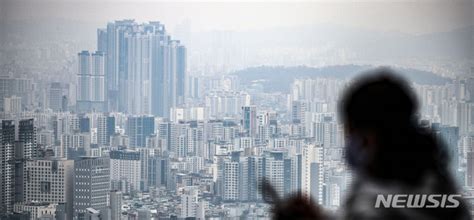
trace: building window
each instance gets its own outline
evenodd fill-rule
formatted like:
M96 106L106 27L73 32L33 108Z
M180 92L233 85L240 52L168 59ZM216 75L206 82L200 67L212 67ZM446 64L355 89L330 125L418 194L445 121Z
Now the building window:
M50 193L51 191L51 184L50 182L46 182L44 181L40 183L41 194L42 193Z

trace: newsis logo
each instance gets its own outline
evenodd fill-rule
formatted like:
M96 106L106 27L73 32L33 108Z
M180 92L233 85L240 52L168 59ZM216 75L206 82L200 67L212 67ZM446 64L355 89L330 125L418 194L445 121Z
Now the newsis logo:
M379 194L376 199L375 208L438 208L455 208L459 207L460 203L459 199L462 196L458 194L403 194L386 194L388 195Z

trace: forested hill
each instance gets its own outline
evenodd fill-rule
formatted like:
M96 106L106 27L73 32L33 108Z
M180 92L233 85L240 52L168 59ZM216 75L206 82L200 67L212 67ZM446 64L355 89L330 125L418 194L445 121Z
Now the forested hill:
M356 65L340 65L336 66L330 66L318 68L303 66L288 67L276 66L264 66L248 68L234 72L233 74L238 76L242 84L248 85L256 81L263 85L265 91L270 92L275 92L280 91L285 92L289 91L290 86L294 79L299 78L309 78L326 77L343 79L344 78L350 78L374 67L370 66ZM413 69L408 69L394 68L395 71L410 81L420 84L439 85L450 82L450 79L439 76L431 72Z

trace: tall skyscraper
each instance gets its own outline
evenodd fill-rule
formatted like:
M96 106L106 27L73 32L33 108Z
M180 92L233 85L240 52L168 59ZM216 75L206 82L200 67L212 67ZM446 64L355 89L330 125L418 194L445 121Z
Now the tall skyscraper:
M107 60L106 58L107 66L107 72L106 76L107 82L109 105L111 111L121 111L125 109L124 103L119 103L120 95L124 94L125 90L124 91L125 84L127 63L126 62L126 56L127 52L125 40L125 33L131 30L135 22L132 20L123 20L119 21L111 22L107 24L106 34L107 36L106 48ZM103 48L103 41L99 41L102 43L101 48Z
M106 110L106 92L105 69L105 54L100 51L91 54L87 51L83 51L78 54L79 61L78 68L78 73L77 98L77 102L76 107L78 112L84 112L97 111L101 112Z
M176 64L176 86L175 105L173 106L172 107L181 105L185 103L186 93L186 85L187 76L186 71L187 65L187 52L186 47L180 44L180 41L176 41L174 45Z
M77 101L76 105L78 112L84 112L90 110L91 90L91 66L90 53L87 51L83 51L78 54L79 59L78 63L78 74L77 95L76 99Z
M176 40L172 40L167 33L164 25L159 22L151 22L143 24L139 24L133 20L122 20L108 23L106 29L98 29L98 50L105 49L107 68L106 75L110 110L116 110L133 114L153 114L157 116L169 117L170 108L181 104L185 101L186 61L186 48Z
M83 157L76 161L75 162L74 173L75 177L74 190L74 212L78 219L83 219L85 213L87 208L93 208L97 210L105 210L107 207L107 196L110 190L110 163L108 158L90 157Z
M91 71L92 69L91 78L91 105L93 110L98 111L106 111L106 107L105 105L106 99L106 95L107 89L106 91L105 70L106 72L105 65L105 53L101 51L97 51L91 55Z
M120 98L125 105L125 112L132 114L151 114L152 90L152 66L154 62L152 55L152 42L153 32L144 30L125 34L125 40L127 47L126 61L127 63L125 84L125 88L119 88L119 92L123 92Z
M99 51L103 52L107 51L107 29L103 29L101 28L97 30L97 51Z

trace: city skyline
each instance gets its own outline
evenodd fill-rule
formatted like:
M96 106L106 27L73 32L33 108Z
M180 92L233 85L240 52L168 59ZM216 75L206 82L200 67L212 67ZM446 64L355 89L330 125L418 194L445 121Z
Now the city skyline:
M448 3L440 1L392 1L388 3L351 1L277 2L168 2L142 1L138 3L107 1L48 1L40 3L28 0L16 2L8 0L0 2L0 129L0 219L59 220L87 220L225 219L229 218L272 219L272 206L262 194L262 184L265 179L282 198L300 194L332 212L338 212L344 205L359 175L347 157L354 140L341 113L342 97L361 75L384 70L407 81L407 91L413 92L413 101L419 104L410 122L416 132L431 134L451 163L445 167L474 217L474 57L473 42L474 2L466 0ZM369 106L379 104L367 101Z
M34 72L44 78L51 77L47 73L52 71L58 74L61 81L68 81L77 70L67 63L75 62L76 50L97 51L96 32L98 27L103 27L108 22L127 19L134 19L139 23L159 21L165 24L168 32L188 48L188 74L204 74L217 75L228 74L249 67L268 65L298 66L303 65L314 67L344 64L404 66L433 72L437 74L453 78L470 68L474 50L470 42L474 19L472 1L464 0L450 2L440 1L413 1L371 1L367 2L351 1L328 2L324 1L290 3L286 2L263 2L259 3L241 2L166 2L146 1L135 4L125 1L104 1L91 3L86 1L57 2L49 1L39 3L28 1L2 1L1 26L5 30L0 40L11 42L23 42L19 44L9 44L0 42L4 50L11 51L10 55L0 59L2 65L19 65L28 72ZM389 50L393 52L392 56L379 52L383 50ZM463 64L452 66L452 62L460 62ZM49 11L50 7L58 10ZM39 56L44 53L50 56Z

